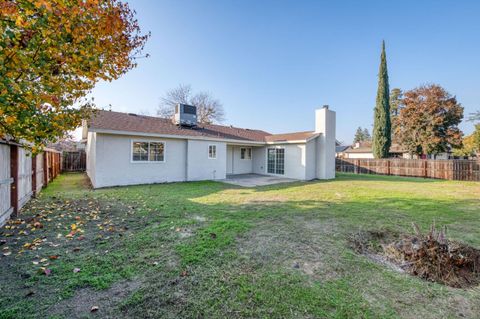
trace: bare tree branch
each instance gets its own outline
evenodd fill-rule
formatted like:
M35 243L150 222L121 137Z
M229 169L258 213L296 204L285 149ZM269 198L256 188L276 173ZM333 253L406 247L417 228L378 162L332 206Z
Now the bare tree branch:
M197 112L198 122L204 124L220 123L224 121L225 114L222 103L207 92L200 92L194 95L190 85L181 84L176 88L169 91L162 97L161 97L159 106L157 110L157 115L166 118L172 118L174 114L174 108L177 103L193 105L197 107Z

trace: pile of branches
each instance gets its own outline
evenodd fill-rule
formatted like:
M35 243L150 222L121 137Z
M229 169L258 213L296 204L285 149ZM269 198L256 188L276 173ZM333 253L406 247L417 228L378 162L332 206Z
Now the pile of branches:
M383 247L386 257L399 264L405 271L429 281L438 282L453 287L462 288L471 286L480 283L480 251L471 247L447 240L446 234L447 230L445 226L438 231L433 223L428 233L424 235L420 232L418 225L413 224L415 235L406 237Z

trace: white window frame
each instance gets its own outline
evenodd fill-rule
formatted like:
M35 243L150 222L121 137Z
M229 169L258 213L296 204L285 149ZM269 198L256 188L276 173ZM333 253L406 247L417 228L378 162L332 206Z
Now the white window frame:
M155 140L143 139L131 139L130 144L130 162L133 164L150 164L165 163L166 161L166 152L167 154L166 147L166 142L164 141ZM143 161L134 161L133 158L133 147L135 142L145 143L149 143L147 154L150 156L150 143L159 143L163 144L163 161L149 161L151 160Z
M285 170L286 156L286 151L285 147L279 146L270 146L266 148L265 166L265 170L266 174L270 175L281 176L285 176L286 168ZM283 174L271 173L268 172L268 150L270 149L283 149L284 158L283 159ZM275 167L276 169L276 166Z
M213 160L217 159L217 145L215 144L209 144L208 146L207 153L208 159L212 159ZM211 157L210 154L210 148L213 147L214 147L214 157Z
M240 150L240 159L243 160L252 160L252 148L250 147L241 147ZM242 150L245 149L245 154L248 155L250 156L248 157L242 158Z

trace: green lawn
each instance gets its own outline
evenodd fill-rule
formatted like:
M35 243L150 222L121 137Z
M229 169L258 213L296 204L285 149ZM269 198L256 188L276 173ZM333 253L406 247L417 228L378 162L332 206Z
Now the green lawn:
M84 174L63 174L45 190L38 199L31 201L21 214L22 221L10 224L0 230L0 318L82 318L86 317L135 318L228 318L247 317L280 318L478 318L480 313L480 287L466 290L450 288L388 269L351 250L347 242L350 234L363 230L390 230L398 232L411 232L411 223L415 222L426 230L434 219L438 225L448 225L449 237L480 248L480 183L459 182L344 174L331 181L302 182L247 189L215 182L196 182L111 188L93 191L88 188ZM98 306L98 311L90 312L91 306Z

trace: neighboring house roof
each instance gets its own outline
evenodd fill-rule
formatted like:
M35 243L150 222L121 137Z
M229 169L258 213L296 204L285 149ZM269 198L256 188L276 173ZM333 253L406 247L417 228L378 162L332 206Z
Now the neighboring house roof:
M347 153L372 153L372 146L370 142L365 142L367 143L361 143L360 146L356 147L355 145L349 147L342 152ZM406 153L407 151L401 146L397 144L393 144L390 148L390 153Z
M304 132L287 133L283 134L276 134L265 136L265 140L267 143L270 142L274 142L293 141L302 141L307 140L319 134L312 131L306 131Z
M336 146L336 153L344 152L345 150L349 148L349 146L348 146L338 145L340 146Z
M175 125L170 119L110 111L98 110L87 123L89 131L94 131L135 133L165 135L205 138L227 139L232 140L259 142L277 142L300 141L305 141L318 134L311 131L283 134L271 134L262 130L257 130L210 124L201 124L193 128L188 128Z

